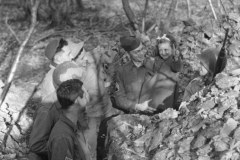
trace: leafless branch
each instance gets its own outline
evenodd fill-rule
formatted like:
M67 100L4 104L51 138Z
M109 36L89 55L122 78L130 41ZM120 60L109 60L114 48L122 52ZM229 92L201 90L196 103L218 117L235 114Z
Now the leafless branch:
M133 12L129 4L129 0L122 0L123 8L129 21L131 26L132 26L133 30L137 31L138 29L139 31L139 28L135 19L134 13Z
M212 11L214 16L215 20L217 20L217 17L215 11L213 7L212 2L211 0L208 0Z
M222 1L223 0L219 0L221 4L221 6L222 6L226 16L227 15L228 15L225 7L224 6L224 5Z
M145 33L145 23L146 15L148 7L148 4L149 0L146 0L145 5L145 7L143 13L142 26L142 33Z
M170 5L169 11L167 17L167 19L174 19L175 17L175 11L178 1L179 0L172 0L171 4Z
M130 28L128 28L125 26L121 16L120 15L120 19L122 27L126 30L129 31L130 35L134 35L133 34Z
M161 21L162 15L161 17L162 13L161 11L163 10L163 9L166 2L166 0L164 0L162 3L161 8L159 10L157 16L156 14L157 19L156 17L156 23L159 28L159 26Z
M19 44L21 44L21 42L17 35L16 34L8 23L8 18L6 18L5 23L8 28L13 35L15 37Z
M13 79L16 72L17 67L21 56L25 47L29 40L34 30L37 20L37 10L40 3L40 0L35 0L35 4L33 6L32 4L31 21L31 26L27 35L24 41L22 42L12 66L6 82L5 85L5 86L0 98L0 109L4 101L10 87ZM31 2L33 2L32 0Z
M147 33L148 34L150 32L158 25L155 23L147 30L146 34Z
M188 17L189 19L191 16L191 11L190 0L187 0L187 7L188 5L187 9Z

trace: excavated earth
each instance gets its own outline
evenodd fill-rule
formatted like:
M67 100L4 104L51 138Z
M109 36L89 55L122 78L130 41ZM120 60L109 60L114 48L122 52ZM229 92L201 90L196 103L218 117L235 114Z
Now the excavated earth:
M171 110L167 112L165 119L140 115L121 115L110 120L108 128L109 137L108 141L109 155L114 160L141 159L163 159L197 159L201 160L216 159L235 159L239 159L239 129L238 125L240 118L240 111L238 110L239 82L240 75L239 71L229 72L239 68L240 52L234 52L233 56L229 56L228 63L225 73L217 76L216 82L209 87L204 89L199 95L194 96L190 102L186 104L180 114ZM77 28L72 29L43 31L47 24L39 23L28 44L25 49L9 92L0 110L0 158L5 160L16 159L27 160L26 156L29 151L28 144L29 135L34 118L35 110L42 105L36 91L45 74L49 69L49 63L44 56L44 49L50 40L60 37L68 38L75 42L84 41L86 50L91 50L95 48L100 44L106 43L112 41L118 41L120 36L129 33L123 30L122 26L117 17L125 14L121 8L121 3L111 1L111 7L119 12L114 12L107 10L101 12L106 19L97 18L93 19L93 12L83 12L73 15L73 22ZM212 25L212 21L206 22L199 18L199 24L192 24L188 22L180 22L174 27L170 28L170 32L176 37L180 45L179 49L182 54L184 62L184 68L182 71L180 83L182 94L189 81L197 75L197 66L198 62L194 56L198 51L208 47L219 46L218 37L221 43L224 36L224 32L221 27ZM19 45L15 38L6 26L7 25L0 25L0 76L2 81L5 82L11 66L16 55ZM16 22L9 23L16 32L19 39L24 40L29 26L27 22ZM0 6L2 17L15 18L20 13L19 8L6 8ZM235 27L240 21L232 14L235 24L230 25ZM202 18L209 16L210 13L204 10ZM230 42L236 45L234 46L238 47L238 43ZM229 24L219 23L224 25L229 27ZM185 6L180 3L179 8ZM196 20L198 15L193 15ZM156 38L153 32L152 38ZM206 34L208 39L203 38ZM182 100L180 95L179 103ZM9 10L12 12L8 16ZM177 13L182 13L181 9ZM1 24L5 21L1 19ZM105 23L100 23L103 19ZM126 16L124 21L127 22Z
M168 109L164 112L152 117L141 115L121 115L114 118L108 123L109 139L108 143L109 147L109 156L115 157L112 159L125 160L131 159L140 160L190 160L194 159L203 160L236 160L240 159L240 136L239 138L240 129L239 125L240 121L239 96L240 82L240 68L227 74L223 73L217 75L215 82L198 93L192 96L189 102L183 104L180 112Z

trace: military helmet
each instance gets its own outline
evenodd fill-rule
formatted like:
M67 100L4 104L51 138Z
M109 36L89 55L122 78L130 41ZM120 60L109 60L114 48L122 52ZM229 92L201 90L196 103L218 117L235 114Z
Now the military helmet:
M200 52L202 53L197 55L197 56L200 61L203 65L209 72L214 73L215 69L216 59L217 61L217 55L218 55L220 50L215 48L209 48L211 49L207 49L202 52Z
M66 61L68 62L65 62L61 64L56 67L53 73L53 84L55 88L59 88L57 87L63 82L70 79L80 79L82 75L82 70L76 63L71 61Z

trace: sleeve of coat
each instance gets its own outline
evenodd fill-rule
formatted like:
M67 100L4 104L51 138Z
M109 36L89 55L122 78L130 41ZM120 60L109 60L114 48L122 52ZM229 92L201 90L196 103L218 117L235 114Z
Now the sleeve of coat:
M37 112L37 113L32 129L30 136L29 143L30 149L32 152L39 153L47 153L47 141L49 137L51 130L54 124L50 114L50 110L46 107L42 106L44 107L39 108Z
M116 80L117 90L114 94L115 99L116 101L117 107L121 108L122 109L127 111L134 112L135 110L135 108L136 102L132 101L133 100L128 99L124 88L123 80L120 78L122 77L120 72L117 72L116 76ZM126 74L125 76L127 76Z
M172 59L171 67L170 67L173 72L175 72L175 73L180 71L182 66L182 62L180 58L180 56L177 61L175 61Z
M74 145L73 141L70 142L68 138L63 137L61 138L56 138L56 140L54 140L50 146L51 146L48 151L49 157L50 160L73 160L74 158Z

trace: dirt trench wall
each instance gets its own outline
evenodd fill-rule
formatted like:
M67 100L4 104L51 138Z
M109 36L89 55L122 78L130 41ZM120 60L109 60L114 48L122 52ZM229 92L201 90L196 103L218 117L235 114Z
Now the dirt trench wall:
M109 157L113 157L118 160L128 160L132 159L139 160L189 160L193 159L204 160L236 160L240 158L240 136L239 138L240 128L239 124L240 120L239 98L240 80L240 68L227 74L221 74L217 75L215 83L210 86L205 88L197 94L191 97L191 100L183 105L183 108L177 118L167 118L159 120L155 120L151 117L140 115L120 115L112 119L108 124L109 140L108 139L109 149ZM175 112L169 111L170 114Z

